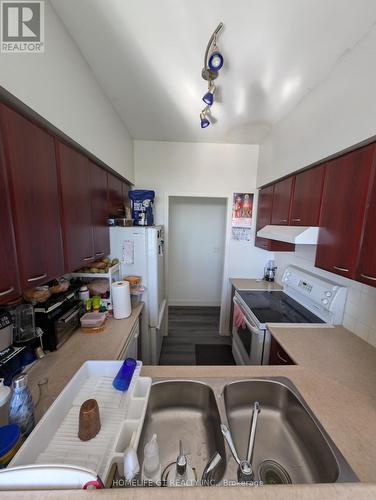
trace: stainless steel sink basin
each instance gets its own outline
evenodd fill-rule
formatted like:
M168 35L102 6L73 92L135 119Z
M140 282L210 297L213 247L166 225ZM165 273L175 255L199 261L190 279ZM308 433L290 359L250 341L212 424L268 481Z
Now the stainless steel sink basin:
M138 448L138 457L141 464L143 460L143 451L146 443L155 432L158 437L162 469L166 467L171 463L176 461L179 450L179 440L182 441L184 453L188 455L188 463L197 471L197 478L200 479L204 469L212 455L217 451L223 458L213 474L213 483L219 482L223 477L226 467L224 440L220 430L221 419L213 389L204 383L194 381L176 380L153 383L151 390L144 425Z
M227 419L239 457L246 457L253 402L258 401L261 407L258 419L252 466L255 472L255 480L261 480L266 484L291 483L326 483L358 480L334 444L326 433L292 383L287 379L276 380L268 379L254 379L231 383L225 386L223 393Z

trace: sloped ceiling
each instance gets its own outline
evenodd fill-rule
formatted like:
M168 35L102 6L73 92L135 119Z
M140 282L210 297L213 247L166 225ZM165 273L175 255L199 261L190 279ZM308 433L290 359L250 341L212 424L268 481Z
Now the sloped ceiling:
M376 23L376 0L111 0L50 0L56 11L80 49L97 79L134 139L170 141L259 143L272 126L289 112L316 86L328 77L338 61L347 54ZM199 114L204 105L201 99L206 90L206 83L201 77L204 53L209 37L219 21L224 21L225 27L217 42L225 58L225 64L217 81L218 89L217 100L212 109L216 123L204 130L200 129Z

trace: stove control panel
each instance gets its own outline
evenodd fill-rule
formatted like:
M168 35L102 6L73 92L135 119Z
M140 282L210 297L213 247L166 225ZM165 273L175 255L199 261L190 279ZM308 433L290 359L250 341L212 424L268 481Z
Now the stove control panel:
M293 266L288 266L283 274L282 281L284 291L311 310L320 309L325 316L328 315L333 318L333 323L338 324L342 323L343 312L347 294L347 289L321 276L312 273L303 269Z

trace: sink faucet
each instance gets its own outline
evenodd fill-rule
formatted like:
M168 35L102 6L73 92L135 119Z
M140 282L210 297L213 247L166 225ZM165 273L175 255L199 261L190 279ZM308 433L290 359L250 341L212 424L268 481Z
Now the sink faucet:
M212 457L211 457L204 470L202 475L201 482L202 486L206 486L211 485L213 475L217 467L220 463L222 459L221 455L217 452L216 451Z
M254 446L256 431L258 415L260 411L260 404L256 401L253 406L253 411L250 432L247 453L246 459L241 460L239 457L234 444L230 430L226 426L222 424L221 427L222 434L223 434L235 460L238 464L238 482L252 482L254 478L254 472L251 464L252 464Z

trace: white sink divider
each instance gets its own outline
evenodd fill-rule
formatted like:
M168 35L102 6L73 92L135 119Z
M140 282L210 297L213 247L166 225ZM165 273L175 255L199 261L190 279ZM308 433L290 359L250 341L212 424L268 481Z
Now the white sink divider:
M137 449L143 425L152 381L150 377L140 377L142 364L139 360L128 391L122 392L113 388L112 382L124 361L86 361L51 406L22 446L11 462L10 467L33 464L60 464L81 466L93 470L106 483L111 466L116 462L122 475L123 469L123 455L126 448L131 445L136 451ZM98 401L101 421L101 429L97 436L88 442L81 441L78 437L79 411L82 402L93 397Z

